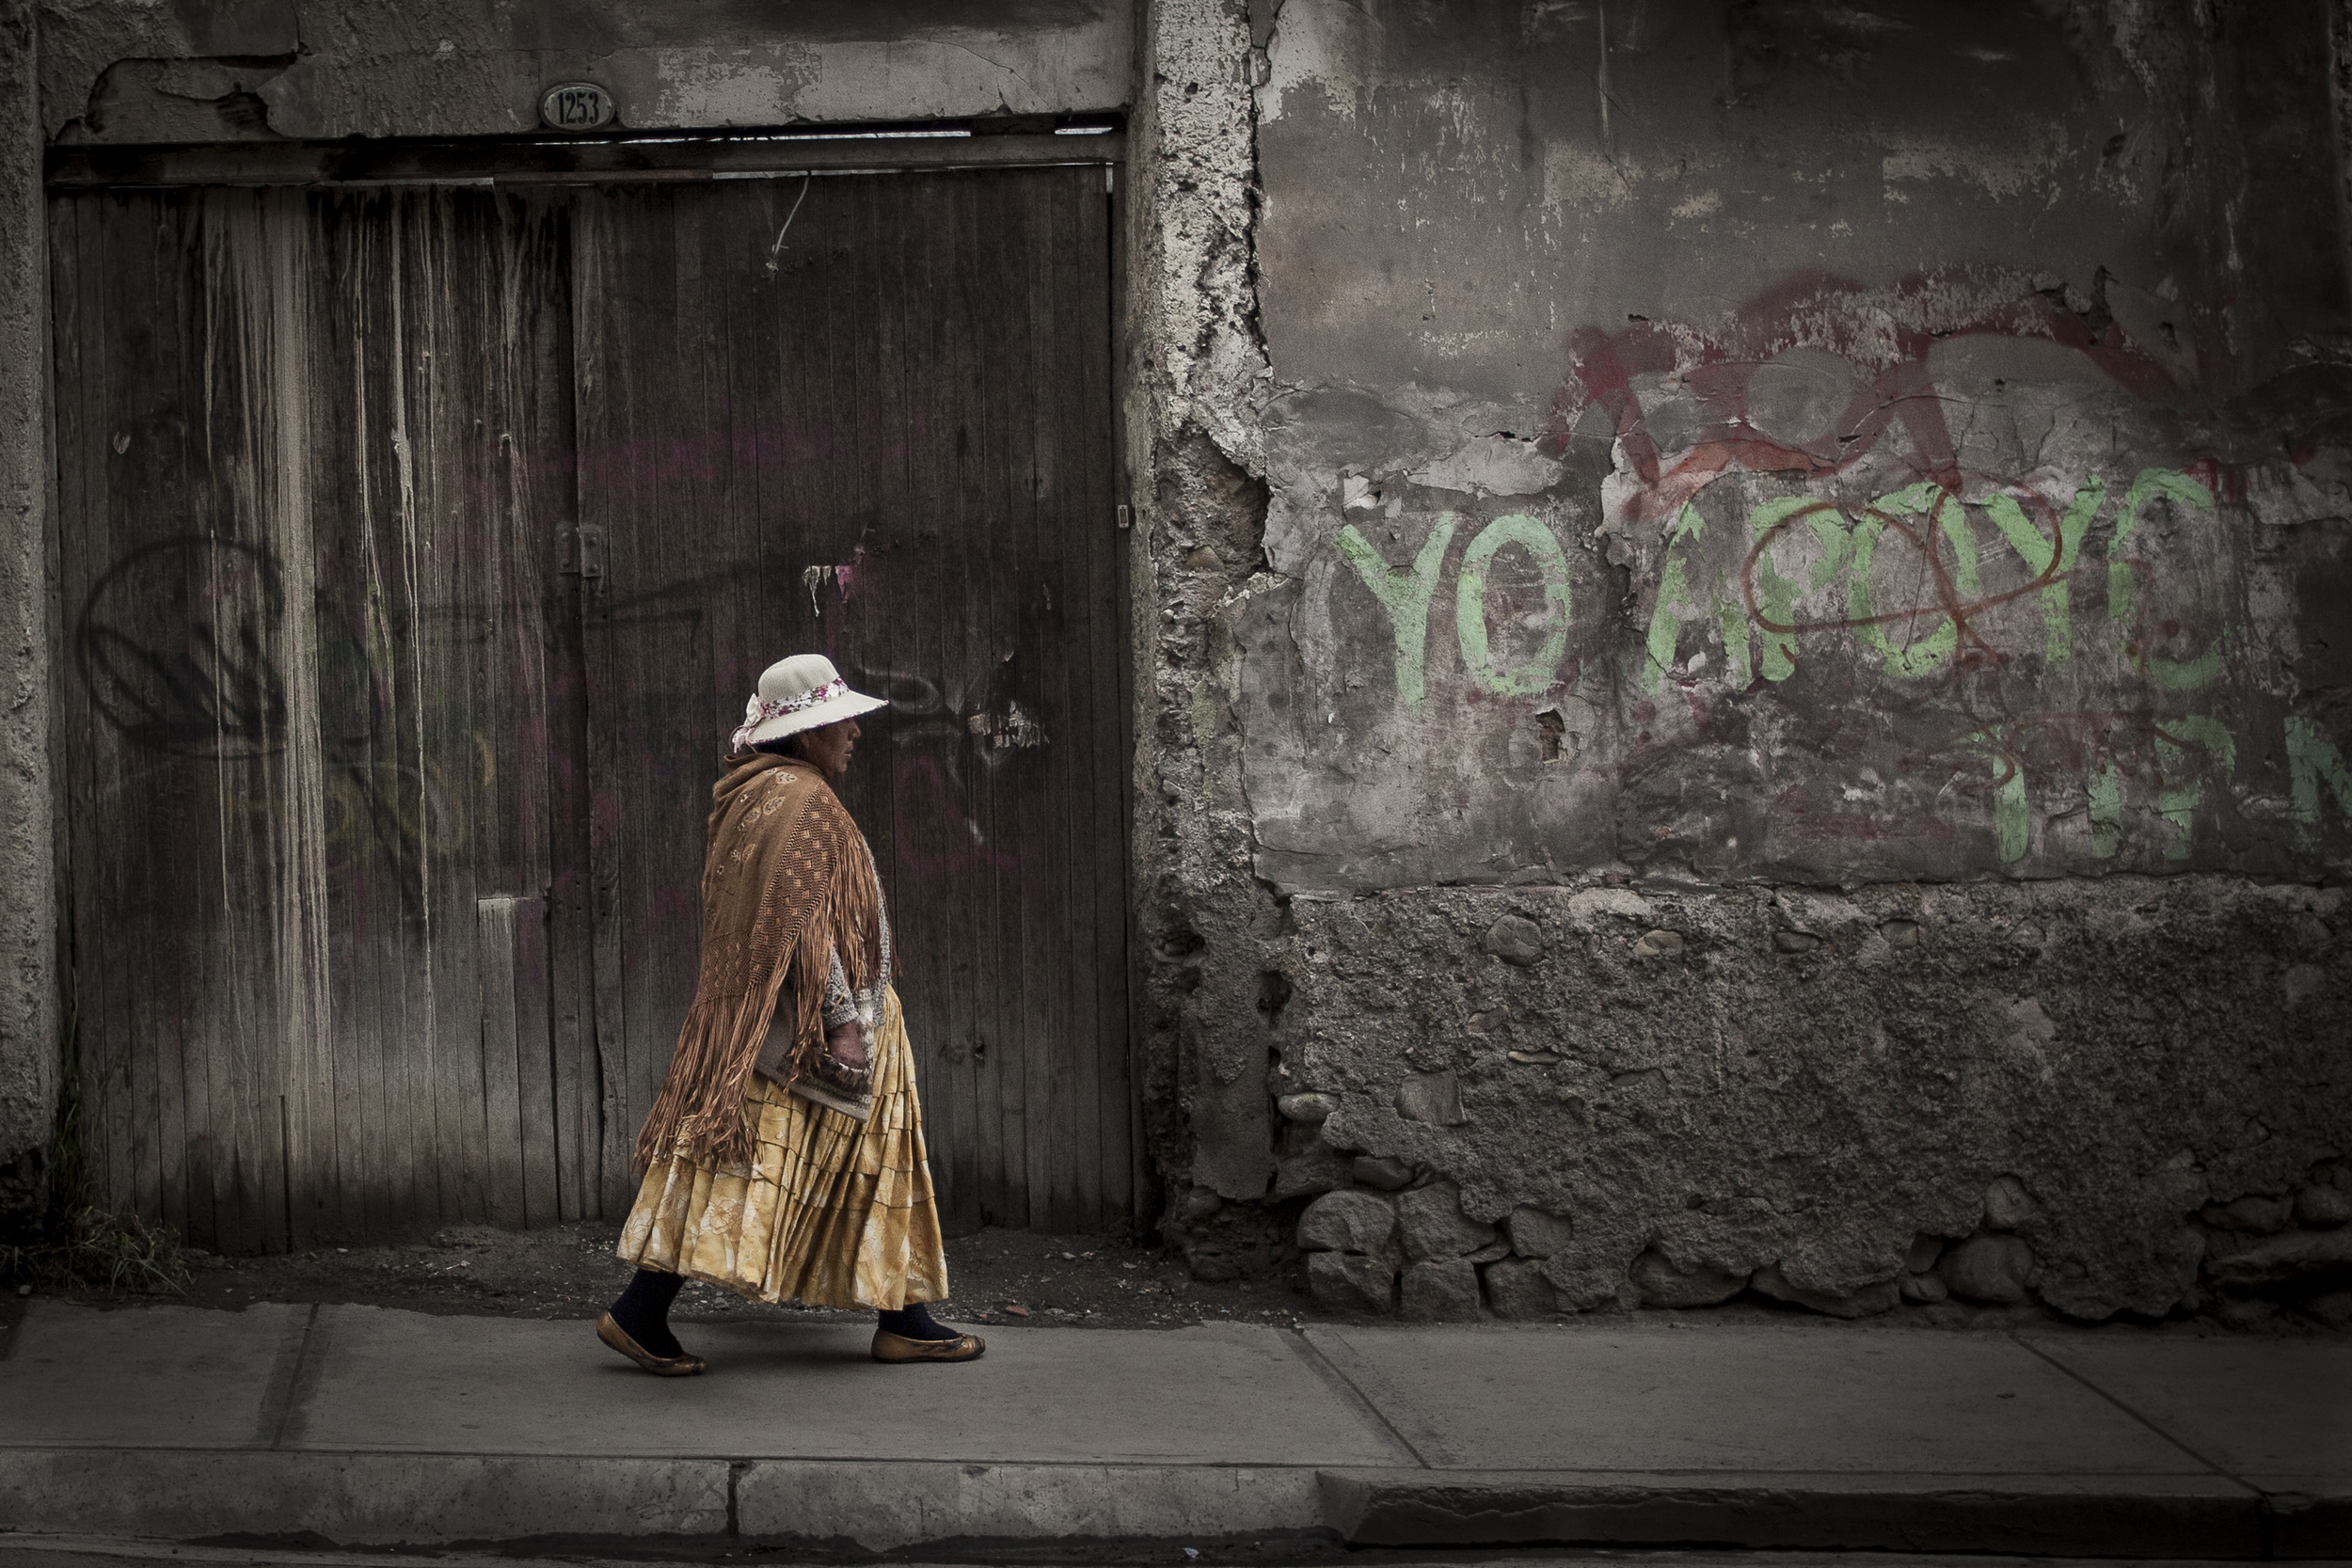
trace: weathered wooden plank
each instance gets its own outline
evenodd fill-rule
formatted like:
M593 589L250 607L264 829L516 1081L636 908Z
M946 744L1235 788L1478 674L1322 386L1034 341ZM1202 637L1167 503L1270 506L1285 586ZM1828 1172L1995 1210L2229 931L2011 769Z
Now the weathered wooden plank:
M1053 237L1040 270L1047 295L1056 301L1054 343L1043 346L1061 372L1041 386L1041 549L1068 595L1050 607L1050 698L1057 714L1048 761L1057 945L1066 953L1057 1000L1070 1064L1057 1082L1052 1168L1055 1207L1070 1229L1091 1227L1104 1202L1099 1184L1100 1034L1091 965L1076 960L1092 947L1095 887L1087 860L1098 810L1091 741L1097 717L1089 699L1087 562L1100 537L1100 513L1089 531L1082 515L1096 497L1104 464L1088 462L1089 424L1082 401L1089 389L1083 364L1093 351L1089 283L1099 275L1082 214L1093 203L1069 182L1057 182L1045 195L1043 218Z
M1022 1001L1028 975L1017 883L1004 876L1019 845L1001 765L1006 759L987 726L1007 717L1015 625L1003 601L1001 546L1011 531L1019 500L1017 452L1005 438L1010 421L1003 416L1018 393L1018 375L1003 373L1025 361L1021 317L1004 300L1002 206L985 182L966 176L947 182L967 195L971 225L962 250L967 261L962 309L974 325L975 365L965 396L1004 391L1006 402L991 401L988 417L966 404L956 407L961 429L968 431L975 459L970 510L952 520L965 543L968 576L958 595L967 630L964 658L955 670L967 733L963 753L975 884L969 905L986 982L973 1021L984 1056L980 1089L984 1206L995 1225L1027 1229L1031 1222L1025 1172L1028 1085Z
M1089 388L1083 368L1094 346L1086 326L1094 317L1088 284L1099 276L1080 214L1090 204L1072 182L1060 181L1045 192L1044 219L1053 237L1039 271L1054 309L1053 376L1041 385L1041 552L1051 560L1065 595L1049 608L1050 699L1057 712L1049 758L1056 941L1065 957L1057 999L1068 1068L1057 1076L1052 1178L1058 1226L1091 1228L1103 1205L1098 1181L1100 1049L1091 966L1079 958L1092 947L1094 884L1084 873L1098 807L1089 741L1097 718L1087 697L1087 559L1100 537L1100 512L1089 531L1083 516L1106 464L1087 461L1090 430L1080 401Z
M555 1099L550 1045L551 1005L547 906L545 898L531 898L517 906L514 948L514 1026L517 1048L518 1164L524 1196L519 1223L534 1228L557 1223L561 1216L557 1175Z
M1131 1072L1130 933L1132 917L1126 879L1132 827L1128 805L1130 774L1129 694L1124 650L1129 633L1122 585L1131 534L1104 525L1127 496L1117 425L1119 280L1124 276L1119 202L1107 181L1090 231L1100 236L1104 284L1089 293L1089 310L1100 325L1078 366L1087 387L1083 403L1092 409L1109 459L1101 465L1097 492L1076 516L1080 535L1096 543L1088 555L1089 662L1093 719L1088 727L1093 752L1096 803L1087 871L1096 890L1092 973L1096 994L1100 1222L1106 1229L1143 1217L1138 1213L1139 1101Z
M98 1158L129 1168L109 1185L230 1251L307 1243L330 1234L443 1217L437 1193L420 1204L414 1178L455 1177L450 1218L481 1212L485 1113L473 988L472 879L485 867L501 887L545 885L545 771L504 765L531 695L554 687L537 496L504 453L569 392L548 383L531 314L549 292L508 241L495 193L194 192L61 198L59 228L80 259L58 289L86 302L60 317L60 353L125 376L131 428L113 432L103 375L60 405L61 452L90 451L100 484L62 481L65 590L80 660L68 767L121 783L75 807L74 882L105 905L76 930L86 974L142 974L136 997L85 984L80 1013L100 1022ZM452 1059L453 1016L472 1060ZM104 484L106 461L125 464L122 484Z
M522 1145L519 994L518 927L534 903L510 895L477 897L478 980L481 1006L480 1046L485 1091L484 1109L488 1163L485 1199L488 1217L496 1225L521 1226L527 1211Z
M108 491L105 453L109 448L105 356L99 348L107 325L105 290L128 280L115 272L105 238L103 200L87 199L50 205L50 231L59 503L63 514L87 520L82 527L59 529L59 564L68 583L93 582L115 553L115 512ZM105 845L86 842L98 825L92 815L107 775L121 770L110 732L87 700L87 682L75 682L65 691L67 747L68 844L75 858L69 884L75 952L91 952L103 928L99 916L113 888ZM75 967L72 1021L77 1057L82 1172L110 1200L121 1188L112 1165L118 1150L106 1116L109 1054L119 1037L119 975Z
M667 192L596 193L583 198L582 256L594 247L592 288L577 277L580 517L604 534L605 575L592 586L588 669L598 926L598 1040L606 1079L604 1200L610 1212L625 1212L636 1189L628 1151L662 1075L691 990L691 966L704 811L691 803L695 786L708 781L706 676L710 661L702 595L664 578L665 545L704 515L708 441L691 426L699 392L677 383L702 376L680 356L677 235L666 220Z
M574 344L574 267L589 263L574 247L571 207L534 196L523 208L537 219L538 251L553 290L548 301L549 373L564 395L548 401L540 451L533 463L543 484L541 522L557 555L551 614L555 675L548 689L547 741L550 832L548 942L557 1212L563 1221L598 1214L603 1147L602 1098L596 1061L595 931L591 904L592 883L589 748L583 589L577 569L578 456L573 391L580 372Z
M987 980L974 942L958 935L971 930L972 844L962 789L970 747L960 673L969 667L968 623L949 608L969 585L966 531L956 521L971 513L967 434L945 398L914 398L903 404L897 431L908 452L910 489L931 501L913 514L906 538L906 623L914 630L902 666L914 676L919 739L895 750L891 816L899 839L898 897L902 908L900 939L916 968L908 995L917 1051L929 1070L923 1081L930 1155L946 1227L957 1235L974 1232L985 1223L985 1166L995 1140L984 1134L979 1086L986 1070L977 1019ZM906 316L905 337L917 357L911 370L919 388L961 390L973 385L977 369L950 260L974 230L971 192L951 184L939 193L940 217L917 229L898 255L889 292Z
M379 321L403 277L395 227L389 195L375 192L350 204L345 221L324 223L323 308L334 341L351 345L335 379L346 418L330 421L322 458L342 485L344 515L327 568L332 626L341 633L333 832L338 862L331 923L343 990L338 1031L337 1141L344 1222L359 1233L394 1230L437 1218L437 1202L429 1195L439 1164L432 1134L426 1001L439 977L413 853L419 818L404 779L421 772L422 755L413 744L416 689L410 648L421 618L412 551L402 547L404 519L414 499L399 470L407 411L397 404L396 336Z

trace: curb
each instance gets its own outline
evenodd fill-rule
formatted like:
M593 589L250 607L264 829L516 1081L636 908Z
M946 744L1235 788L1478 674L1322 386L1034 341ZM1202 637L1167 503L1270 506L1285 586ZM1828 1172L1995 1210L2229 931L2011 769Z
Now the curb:
M2352 1544L2324 1508L2303 1510L2293 1542L2272 1538L2269 1498L2223 1477L2084 1477L1627 1474L1623 1473L1324 1471L1323 1517L1350 1544L1377 1546L1659 1545L2218 1559L2329 1555Z
M0 1449L0 1533L71 1534L184 1541L323 1542L344 1547L580 1542L732 1542L880 1551L960 1542L1134 1541L1330 1538L1323 1527L1316 1471L1311 1467L798 1460L251 1450Z
M0 1532L372 1547L616 1543L745 1544L882 1552L988 1544L1342 1543L1355 1547L1696 1546L2208 1560L2352 1557L2352 1497L2334 1490L2269 1494L2220 1476L1909 1476L1346 1469L1269 1465L987 1463L60 1448L0 1449Z

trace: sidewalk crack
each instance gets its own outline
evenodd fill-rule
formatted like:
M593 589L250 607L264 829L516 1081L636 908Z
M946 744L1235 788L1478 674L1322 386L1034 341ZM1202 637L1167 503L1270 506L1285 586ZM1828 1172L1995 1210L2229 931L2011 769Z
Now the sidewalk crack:
M313 1303L303 1312L290 1313L264 1392L253 1446L276 1450L300 1442L307 1421L307 1407L324 1370L326 1329L333 1309Z
M2204 1465L2215 1474L2234 1482L2262 1497L2262 1490L2175 1434L2063 1360L2049 1354L2025 1336L2012 1333L2008 1338L2136 1421L2165 1443Z
M1444 1451L1442 1441L1435 1433L1423 1431L1419 1445L1388 1415L1372 1396L1372 1390L1386 1387L1386 1382L1343 1338L1327 1330L1300 1329L1295 1336L1306 1348L1311 1368L1413 1463L1425 1469L1435 1469L1438 1463L1454 1463L1454 1456ZM1423 1445L1438 1455L1436 1463L1423 1450ZM1390 1389L1391 1402L1404 1408Z

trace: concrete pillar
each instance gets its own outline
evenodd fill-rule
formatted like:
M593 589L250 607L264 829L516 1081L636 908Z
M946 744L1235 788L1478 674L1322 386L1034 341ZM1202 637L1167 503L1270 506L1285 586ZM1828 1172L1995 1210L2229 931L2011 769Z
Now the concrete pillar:
M0 1234L39 1213L47 1184L48 1145L57 1093L58 1005L51 722L51 635L49 550L48 322L35 12L31 0L0 0Z

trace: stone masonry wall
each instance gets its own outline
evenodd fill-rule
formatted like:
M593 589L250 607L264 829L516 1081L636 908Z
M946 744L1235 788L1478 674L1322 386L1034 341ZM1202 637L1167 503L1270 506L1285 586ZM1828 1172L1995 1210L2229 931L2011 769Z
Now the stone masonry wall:
M2041 882L1667 890L1613 879L1509 892L1402 891L1338 903L1298 903L1280 965L1295 986L1277 1030L1286 1125L1276 1194L1337 1193L1310 1209L1300 1234L1326 1291L1385 1312L1398 1264L1406 1312L1456 1316L1476 1307L1481 1272L1493 1307L1508 1316L1619 1305L1696 1306L1749 1289L1845 1316L1958 1292L1979 1301L2039 1300L2081 1319L2195 1307L2203 1293L2352 1266L2352 1232L2333 1158L2348 1145L2341 1059L2352 936L2341 890L2206 877ZM1403 1226L1391 1238L1371 1203L1396 1208Z

